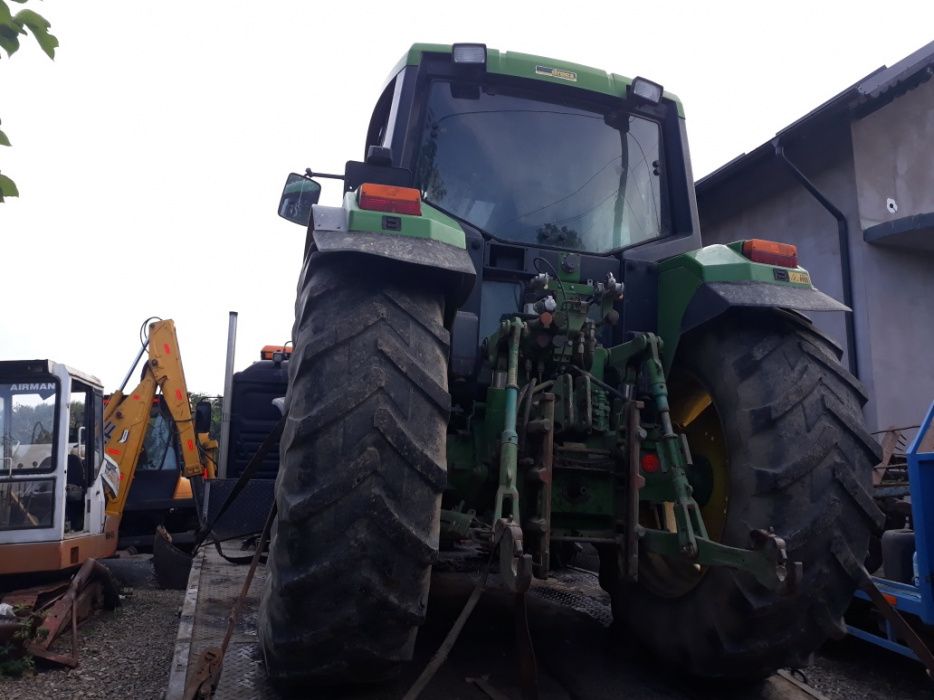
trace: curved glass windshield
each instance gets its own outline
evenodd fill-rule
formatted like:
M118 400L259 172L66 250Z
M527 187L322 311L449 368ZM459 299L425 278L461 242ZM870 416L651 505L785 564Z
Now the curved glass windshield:
M448 82L436 81L430 86L427 117L421 140L416 176L424 199L499 239L523 244L542 245L600 254L660 236L662 229L659 166L659 124L624 112L608 115L574 107L506 94L495 94L485 88L477 94L460 96L461 91Z

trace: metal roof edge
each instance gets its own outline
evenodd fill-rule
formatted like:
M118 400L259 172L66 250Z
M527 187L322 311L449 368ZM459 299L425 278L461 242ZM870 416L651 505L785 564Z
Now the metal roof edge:
M698 195L736 175L744 167L761 159L764 155L773 151L773 144L776 139L786 139L795 137L803 130L813 126L819 120L829 118L842 112L849 113L859 104L866 113L866 106L880 100L880 106L899 94L894 90L922 72L926 73L920 82L934 76L934 40L890 67L883 66L872 72L777 132L775 136L751 151L745 152L735 157L695 182L695 188Z
M890 89L934 65L934 41L932 41L890 67L872 74L859 83L857 88L861 95L868 98L878 98Z
M761 159L766 153L770 155L774 150L775 139L781 140L793 137L802 130L810 126L819 119L824 119L836 113L847 110L850 103L858 97L858 85L867 78L883 70L883 66L819 105L780 130L773 136L753 150L737 156L694 183L698 194L732 177L741 167Z

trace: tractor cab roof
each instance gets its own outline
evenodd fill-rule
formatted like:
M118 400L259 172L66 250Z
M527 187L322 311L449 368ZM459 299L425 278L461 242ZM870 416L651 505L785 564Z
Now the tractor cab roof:
M543 82L562 85L621 98L627 98L632 79L613 73L571 62L534 55L493 49L485 47L485 72L499 75L538 80ZM391 81L405 66L419 66L425 54L452 54L454 45L417 43L412 45L393 70L387 81ZM662 97L675 103L679 117L684 117L683 107L677 96L665 91Z

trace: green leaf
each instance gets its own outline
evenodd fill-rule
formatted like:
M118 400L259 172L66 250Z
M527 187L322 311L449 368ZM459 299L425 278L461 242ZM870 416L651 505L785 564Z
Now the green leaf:
M18 50L20 46L16 31L5 25L0 24L0 47L7 52L8 56L10 56Z
M0 145L7 146L11 146L10 142L8 138L3 131L0 131Z
M13 15L8 21L0 22L0 30L3 30L5 34L12 36L22 35L26 35L26 31L21 22L17 20Z
M12 21L12 17L11 12L8 7L4 0L0 0L0 24L8 24Z
M2 202L5 197L18 197L19 193L15 183L7 176L0 174L0 202Z
M46 19L34 11L27 9L23 9L16 13L14 20L19 23L28 27L33 30L47 31L51 25Z
M25 9L18 12L13 19L30 30L36 39L40 47L50 58L54 59L55 48L59 46L59 42L57 38L48 31L51 25L46 19L37 13L29 9Z

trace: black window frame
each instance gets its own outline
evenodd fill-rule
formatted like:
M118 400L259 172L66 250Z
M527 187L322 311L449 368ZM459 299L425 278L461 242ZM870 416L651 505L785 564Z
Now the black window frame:
M383 145L386 139L391 133L390 127L392 115L392 111L398 80L396 76L386 86L375 104L368 126L366 140L364 148L364 160L370 146L375 145L379 146Z

